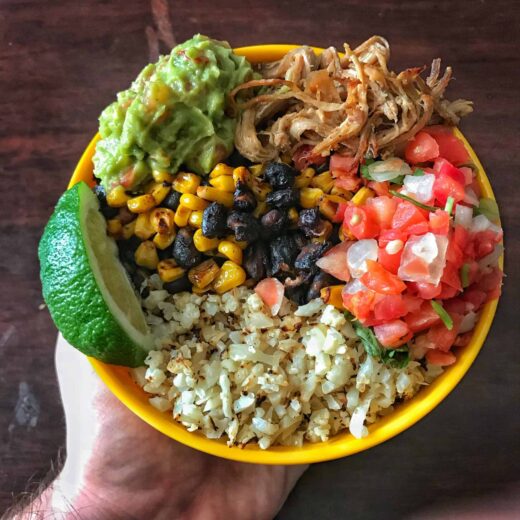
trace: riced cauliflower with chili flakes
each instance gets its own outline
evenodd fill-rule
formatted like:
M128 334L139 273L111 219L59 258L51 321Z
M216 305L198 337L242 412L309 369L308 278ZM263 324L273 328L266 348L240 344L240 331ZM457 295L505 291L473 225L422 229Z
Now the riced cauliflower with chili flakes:
M144 302L148 322L154 334L156 349L150 352L145 367L134 370L135 378L151 396L150 403L162 412L168 411L190 431L201 430L210 439L226 438L229 445L243 445L256 441L263 450L274 444L301 446L304 441L320 442L347 428L357 439L367 435L367 425L391 411L397 401L410 398L424 385L429 383L441 372L441 368L428 365L426 369L417 361L410 361L406 368L396 369L387 367L366 353L345 315L319 298L299 307L285 298L277 316L273 316L256 293L243 286L221 295L213 294L198 295L186 292L171 295L164 289L158 276L154 274L148 282L152 289Z

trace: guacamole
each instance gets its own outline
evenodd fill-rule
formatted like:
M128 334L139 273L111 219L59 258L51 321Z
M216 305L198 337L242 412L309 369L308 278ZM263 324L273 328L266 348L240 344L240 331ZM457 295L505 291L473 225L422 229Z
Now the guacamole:
M119 184L131 189L145 182L151 175L152 169L175 173L182 164L191 171L201 174L207 174L216 163L224 159L232 151L236 121L225 114L227 94L237 85L252 78L253 72L247 60L234 54L227 43L214 40L200 34L175 47L169 55L160 57L157 63L146 66L128 90L119 93L116 101L107 107L100 116L100 134L102 138L97 144L94 160L94 172L105 188L109 189Z

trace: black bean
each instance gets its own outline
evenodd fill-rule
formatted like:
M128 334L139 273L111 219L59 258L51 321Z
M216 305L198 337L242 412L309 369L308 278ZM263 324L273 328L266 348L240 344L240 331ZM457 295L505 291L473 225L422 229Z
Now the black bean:
M244 257L243 266L249 278L259 281L265 277L265 267L268 261L267 252L264 243L257 241L247 247L244 253Z
M283 272L288 273L292 272L294 261L298 254L299 248L293 235L283 235L275 238L269 243L270 262L267 269L269 277Z
M233 205L234 209L241 211L248 212L252 212L256 208L257 202L255 197L253 193L247 185L243 181L238 181L233 197L234 199Z
M292 301L298 305L303 305L308 302L307 295L309 288L308 284L302 284L297 286L291 287L285 287L285 296Z
M241 241L254 242L260 237L261 231L261 227L259 221L252 214L243 212L232 211L227 218L227 227L234 233L236 240Z
M275 208L269 211L261 217L261 222L263 234L265 238L271 238L282 233L286 231L289 223L289 219L286 211L280 210Z
M168 291L171 294L187 291L191 291L191 284L188 278L187 273L185 275L171 282L164 283L163 285L164 289Z
M215 238L225 236L228 231L226 223L228 213L225 206L216 202L212 202L208 207L204 209L201 230L203 235L208 238Z
M331 242L315 243L311 242L302 248L300 252L294 262L294 266L298 269L305 270L310 270L316 267L316 262L331 246Z
M178 232L175 238L172 250L172 256L179 266L186 268L189 268L193 267L201 262L203 258L202 254L196 249L193 240L193 232L187 228L181 228Z
M179 205L180 199L182 195L183 194L172 189L165 198L159 206L163 207L173 210L171 211L176 211Z
M327 225L325 221L321 217L318 208L314 208L310 209L305 209L300 212L298 222L298 227L304 232L306 236L310 237L320 237L325 233Z
M279 190L268 193L266 200L267 204L271 207L280 208L289 208L298 204L299 202L299 190L295 188L287 188Z
M119 209L118 214L118 218L121 222L122 225L125 225L131 222L137 218L137 214L133 213L126 207L123 207Z
M98 184L93 187L92 189L96 196L99 202L100 211L106 219L111 219L116 217L119 212L118 208L113 208L108 205L106 198L106 192L103 186Z
M278 190L291 187L294 183L296 172L292 167L284 163L278 162L271 162L266 165L263 173L264 177L274 190Z
M327 273L320 271L314 277L310 286L306 297L310 300L320 297L321 289L339 283L337 279Z

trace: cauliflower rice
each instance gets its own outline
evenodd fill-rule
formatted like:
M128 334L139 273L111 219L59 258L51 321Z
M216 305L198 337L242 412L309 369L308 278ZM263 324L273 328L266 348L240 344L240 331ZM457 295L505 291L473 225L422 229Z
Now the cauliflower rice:
M134 370L134 378L150 395L150 403L161 411L170 413L190 431L200 430L210 439L226 438L228 445L243 445L255 441L263 450L274 444L301 446L304 441L320 442L347 428L354 437L360 438L369 434L366 426L392 411L396 402L410 398L441 373L442 369L413 360L403 369L389 368L367 354L349 322L340 311L318 299L298 307L286 298L277 316L272 316L256 293L244 285L222 295L208 294L199 295L187 292L171 295L164 289L158 276L153 274L145 284L151 290L142 303L155 340L155 349L150 352L143 367Z

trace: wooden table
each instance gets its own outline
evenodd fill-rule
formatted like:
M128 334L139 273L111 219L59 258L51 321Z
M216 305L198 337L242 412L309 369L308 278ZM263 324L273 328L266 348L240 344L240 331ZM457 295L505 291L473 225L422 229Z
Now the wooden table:
M466 97L475 101L475 112L461 125L490 174L501 208L506 237L506 283L496 319L484 350L465 379L443 404L412 429L381 446L349 458L315 466L307 472L281 512L279 518L400 518L430 504L485 494L504 487L518 477L520 421L518 417L519 377L519 336L520 176L518 88L520 81L519 36L520 4L513 1L443 1L389 2L281 0L212 2L196 0L170 2L171 32L165 20L162 1L101 0L88 2L5 0L0 3L0 164L2 184L0 217L0 511L31 481L42 479L64 441L64 424L53 365L53 349L56 330L42 304L36 250L40 234L82 151L96 130L98 114L156 53L199 32L230 41L233 46L270 42L341 46L345 39L355 45L374 33L386 36L392 44L394 68L426 64L438 55L455 68L455 79L449 89L449 98Z

